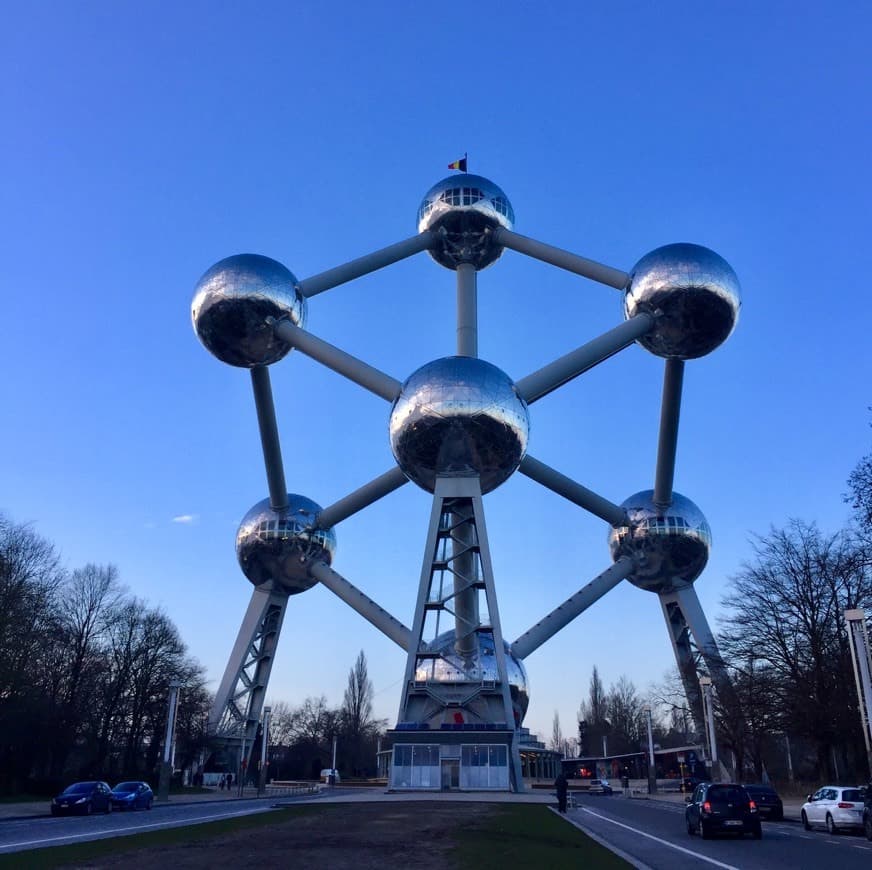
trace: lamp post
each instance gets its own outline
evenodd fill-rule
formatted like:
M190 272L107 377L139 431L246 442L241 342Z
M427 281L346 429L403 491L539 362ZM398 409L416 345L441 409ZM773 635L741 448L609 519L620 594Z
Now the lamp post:
M707 734L711 767L711 773L713 777L716 775L715 769L718 762L712 694L712 681L710 677L704 676L699 679L702 694L704 719L707 726Z
M645 706L644 711L646 718L648 745L648 786L649 794L655 794L657 789L656 782L656 775L653 738L652 711L650 706Z
M268 736L270 721L271 707L267 706L263 709L262 732L262 738L258 794L262 795L265 789L268 764L268 758L267 758L269 742Z
M175 729L178 695L181 683L174 680L169 687L167 723L164 746L163 759L159 777L158 800L165 801L169 799L169 791L173 769L174 755Z

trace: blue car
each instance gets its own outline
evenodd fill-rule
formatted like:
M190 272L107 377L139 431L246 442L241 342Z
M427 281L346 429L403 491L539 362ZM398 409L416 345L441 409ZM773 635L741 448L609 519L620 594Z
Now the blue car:
M102 781L86 781L72 784L51 801L51 814L54 816L66 814L81 814L88 815L95 811L111 812L113 808L110 786Z
M111 798L114 808L120 810L142 808L150 810L154 801L153 791L147 782L139 781L126 781L118 784L112 789Z

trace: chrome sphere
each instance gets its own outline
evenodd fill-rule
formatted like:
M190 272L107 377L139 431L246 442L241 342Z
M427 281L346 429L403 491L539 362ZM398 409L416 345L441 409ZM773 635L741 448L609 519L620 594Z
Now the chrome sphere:
M268 365L281 359L291 350L291 346L276 336L272 327L265 322L269 316L278 319L286 317L297 326L305 325L306 300L296 288L296 278L284 265L267 257L253 254L240 254L219 261L204 274L197 284L191 310L194 329L202 344L218 359L231 365L249 368L260 365Z
M456 269L459 264L470 263L477 269L483 269L497 260L504 248L493 241L492 231L500 226L511 230L514 223L514 212L506 195L496 184L483 177L470 174L458 174L445 178L432 187L424 197L418 211L418 232L429 230L439 233L439 241L429 252L435 261L449 269Z
M628 578L637 587L656 592L664 592L690 585L701 573L707 563L711 545L711 530L703 514L691 500L674 491L672 504L664 510L653 504L653 490L645 490L630 497L621 505L626 512L630 524L610 529L609 548L614 561L625 555L637 561L636 571Z
M482 493L492 491L514 473L526 453L529 430L528 408L509 377L494 365L477 358L456 356L439 359L424 365L408 378L393 406L390 418L390 443L396 461L408 478L429 492L434 492L436 475L468 476L479 475Z
M268 499L258 502L244 517L237 532L236 547L238 560L244 574L256 587L271 583L274 590L294 594L305 591L318 582L308 575L308 566L317 561L323 561L330 565L336 548L336 537L333 529L317 529L313 527L322 507L300 495L288 494L288 509L279 513L272 509Z
M455 653L455 630L448 630L429 643L429 651L437 653L439 657L418 662L415 679L422 681L434 681L444 683L494 681L499 680L493 632L481 629L478 633L478 653L472 661ZM513 655L508 643L504 641L507 659L506 663L511 699L517 725L522 722L529 704L528 677L522 661Z
M633 268L630 282L625 292L624 306L627 319L640 312L659 313L653 329L637 341L654 355L666 358L691 359L703 356L715 349L730 336L738 320L740 305L740 288L736 274L726 261L710 249L694 244L680 243L661 247L644 256Z

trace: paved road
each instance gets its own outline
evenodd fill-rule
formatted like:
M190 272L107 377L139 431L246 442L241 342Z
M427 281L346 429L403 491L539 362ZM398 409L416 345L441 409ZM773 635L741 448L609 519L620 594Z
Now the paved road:
M872 844L861 834L844 833L833 836L818 830L807 832L796 822L763 822L763 840L757 841L749 837L725 837L705 841L687 834L682 804L674 802L624 800L617 796L603 797L584 796L578 800L577 807L568 811L569 820L614 848L635 863L653 870L672 870L679 866L684 870L710 870L714 867L742 870L772 870L776 868L838 868L842 870L868 870L872 865Z

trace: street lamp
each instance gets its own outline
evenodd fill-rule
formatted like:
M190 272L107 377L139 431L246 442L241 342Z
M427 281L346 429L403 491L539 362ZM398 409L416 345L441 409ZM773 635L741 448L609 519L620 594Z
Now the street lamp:
M652 711L650 706L645 706L644 711L646 718L648 745L648 786L649 794L656 793L656 775L653 738L652 715Z
M177 681L172 681L169 686L167 724L164 746L163 761L159 775L158 800L164 801L169 799L169 790L173 770L175 746L175 728L178 698L181 683Z
M702 695L704 723L707 725L707 732L712 776L715 777L715 768L718 762L715 729L713 704L712 693L712 681L710 677L706 676L702 676L699 680Z

